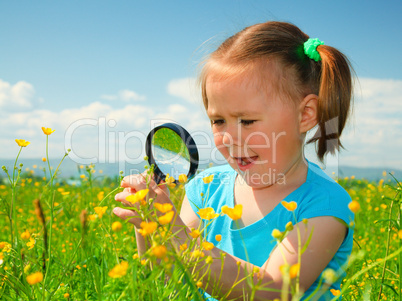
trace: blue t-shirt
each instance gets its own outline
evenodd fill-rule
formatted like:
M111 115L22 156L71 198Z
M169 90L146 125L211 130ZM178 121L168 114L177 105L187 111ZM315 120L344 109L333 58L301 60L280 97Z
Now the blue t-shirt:
M352 199L343 188L327 175L315 164L308 162L308 171L306 181L298 188L287 196L284 200L288 202L293 201L297 203L297 209L293 212L289 211L280 203L269 213L263 218L248 226L238 229L232 224L233 220L226 215L220 216L207 226L206 239L220 249L234 256L260 267L265 263L273 249L277 245L271 234L274 229L285 230L285 225L290 221L294 224L305 219L322 216L332 216L342 220L348 225L354 220L354 214L347 208ZM186 194L191 206L196 214L200 208L212 207L219 214L223 205L234 208L234 188L237 172L228 165L224 165L207 169L196 176L186 185ZM341 276L330 288L339 290L341 281L347 273L343 270L351 253L353 244L353 226L348 231L342 244L335 255L326 268L330 268ZM320 276L306 292L301 300L310 295L319 284ZM212 182L208 184L203 183L203 178L211 174L215 175ZM329 290L318 300L330 300L333 296ZM220 242L216 241L215 235L221 234L222 238ZM209 221L202 221L205 226ZM293 214L295 213L296 221Z

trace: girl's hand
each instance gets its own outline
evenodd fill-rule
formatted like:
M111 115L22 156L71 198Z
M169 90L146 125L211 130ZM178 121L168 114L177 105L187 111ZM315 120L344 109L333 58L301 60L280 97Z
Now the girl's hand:
M139 210L139 203L133 204L127 201L126 199L129 195L133 195L139 191L148 188L149 192L148 191L149 198L153 198L159 203L172 203L169 197L169 191L167 187L163 181L158 186L153 179L149 179L150 175L145 172L143 174L139 174L127 176L122 179L121 185L124 189L123 191L115 195L115 200L122 203L125 207L135 207ZM134 224L138 229L142 220L137 211L116 207L113 211L114 214L123 219L127 219L130 218L129 222ZM147 188L147 183L149 184Z

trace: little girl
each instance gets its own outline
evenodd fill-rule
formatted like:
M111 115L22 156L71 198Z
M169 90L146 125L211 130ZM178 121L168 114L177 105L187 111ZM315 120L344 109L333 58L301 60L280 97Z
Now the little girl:
M319 286L323 271L333 271L332 277L325 277L325 289L315 294L322 300L328 300L338 293L353 242L353 213L347 208L351 199L344 189L329 177L317 166L304 158L303 149L307 132L317 126L317 134L306 143L315 142L319 159L323 160L326 154L338 150L341 144L339 139L347 119L351 101L352 81L349 64L344 55L334 48L325 45L317 39L311 39L293 24L280 22L269 22L248 27L226 40L205 62L200 78L204 105L210 120L216 146L229 164L208 169L199 174L186 185L186 193L180 214L176 219L171 232L178 232L176 239L178 246L185 241L192 229L210 222L200 217L200 209L211 208L218 213L232 210L232 214L220 215L208 225L205 239L216 246L205 254L217 259L222 251L226 253L223 268L220 260L214 260L210 266L212 280L219 281L215 288L209 284L204 295L218 298L228 292L235 283L239 267L241 276L259 266L253 280L269 290L259 290L254 294L255 299L270 300L283 297L283 266L292 266L299 279L300 290L304 292L300 299L305 299ZM144 177L139 174L125 177L121 185L125 190L116 195L116 200L124 203L127 196L146 187ZM228 299L248 299L252 288L246 282L242 282L231 291ZM150 191L151 197L156 195L158 202L171 203L165 184L157 186L152 180ZM133 211L115 207L114 213L124 219L128 218L138 229L142 219ZM137 235L138 252L143 253L146 248L143 238ZM302 246L308 242L308 246L301 256L298 245L300 241Z

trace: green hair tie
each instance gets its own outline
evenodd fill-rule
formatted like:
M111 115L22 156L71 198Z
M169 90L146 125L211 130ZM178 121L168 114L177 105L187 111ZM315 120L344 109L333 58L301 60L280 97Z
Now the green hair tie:
M304 53L311 59L317 62L321 60L320 54L318 53L317 48L319 45L323 45L324 43L317 38L313 39L309 38L304 44Z

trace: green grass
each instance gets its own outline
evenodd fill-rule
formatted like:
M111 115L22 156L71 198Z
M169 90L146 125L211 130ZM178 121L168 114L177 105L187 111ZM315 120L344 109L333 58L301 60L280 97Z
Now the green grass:
M201 275L192 269L196 263L207 265L206 257L196 256L189 251L195 247L195 240L188 239L188 250L170 249L158 258L151 248L143 257L138 257L133 226L120 220L111 211L117 204L113 195L119 191L120 178L111 179L104 176L92 166L78 168L77 178L81 181L81 186L70 186L57 179L57 164L53 170L48 163L38 162L38 167L20 166L16 159L15 169L8 172L9 180L0 185L0 289L0 300L186 300L199 298L197 285L204 287L208 284L209 274ZM362 207L356 215L354 247L342 288L343 300L401 300L401 237L402 233L400 221L401 203L401 185L389 174L384 174L381 183L346 178L337 180ZM154 246L168 245L171 234L168 227L160 226L150 237ZM179 185L171 189L171 198L179 210L184 191L183 187ZM26 277L40 271L44 278L36 284L29 284ZM31 240L21 236L27 230L35 243L31 249L27 244ZM115 267L123 262L128 262L127 269L122 267L119 274ZM39 200L45 220L43 225L37 206ZM150 219L155 212L146 210L148 205L144 205L143 211ZM98 207L107 207L103 216L96 212Z

